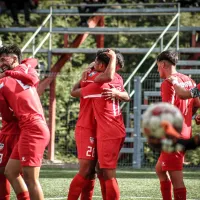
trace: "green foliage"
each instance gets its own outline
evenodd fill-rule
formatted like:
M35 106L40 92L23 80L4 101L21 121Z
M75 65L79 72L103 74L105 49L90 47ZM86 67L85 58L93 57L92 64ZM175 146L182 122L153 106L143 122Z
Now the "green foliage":
M75 124L78 116L78 110L79 100L70 97L70 91L74 83L80 79L82 69L88 66L95 58L95 54L73 54L70 60L66 62L60 73L57 75L56 82L56 132L56 155L59 159L63 158L62 155L68 155L68 160L72 158L73 161L75 154L74 131ZM172 18L172 16L105 16L105 25L108 27L138 27L161 26L166 26ZM105 48L109 47L110 48L150 48L159 35L141 34L136 35L122 34L117 35L105 35ZM1 33L0 36L4 44L9 44L14 43L19 44L22 48L32 35L32 33L21 33ZM79 22L80 18L79 16L66 16L53 16L53 27L76 27ZM124 55L125 59L125 73L130 73L134 69L144 56L145 55L139 54L137 55L130 54ZM200 17L199 13L194 14L186 13L181 13L181 26L200 26ZM64 38L62 34L52 34L52 48L60 48L64 47ZM96 36L90 34L81 46L81 48L96 48ZM180 33L180 47L189 47L191 42L191 33ZM41 97L45 112L48 122L49 116L48 117L49 98L49 87ZM0 17L0 28L10 27L12 24L12 18L5 14L1 14ZM54 8L70 8L66 6L60 7L56 2L40 0L40 5L38 9L48 9L53 4ZM32 26L39 27L47 15L31 14ZM190 162L195 165L200 163L200 150L187 153ZM152 54L141 68L140 72L143 72L147 70L154 60L156 55ZM154 163L156 158L154 157L153 153L149 151L148 147L145 147L145 151L150 156L145 158L150 164ZM47 70L47 54L36 54L39 61L44 63ZM46 33L40 33L35 42L35 46L37 47L46 35ZM58 2L61 4L79 3L80 0L73 1L67 0L62 0ZM164 45L172 38L172 33L167 33L164 39ZM56 63L61 56L55 54L52 58L52 66ZM68 41L70 45L77 35L68 35ZM123 3L133 3L135 7L140 5L129 0L123 0ZM19 14L20 22L24 23L24 14ZM48 40L41 48L48 49ZM24 57L31 56L28 53L24 53ZM116 0L112 0L108 3L116 3ZM46 75L42 74L40 78L44 78ZM195 125L193 129L198 129ZM30 44L29 49L33 48ZM195 130L194 132L199 132L199 130ZM154 2L153 0L148 2Z

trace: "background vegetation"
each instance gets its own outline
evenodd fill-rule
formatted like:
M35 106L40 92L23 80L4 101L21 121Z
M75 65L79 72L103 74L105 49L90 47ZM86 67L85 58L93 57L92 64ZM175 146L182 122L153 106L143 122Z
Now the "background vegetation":
M68 161L75 157L74 130L75 123L78 115L78 99L72 99L69 94L70 89L75 82L80 78L81 71L95 58L95 54L73 54L73 55L69 62L66 62L61 72L57 77L56 82L56 96L57 100L56 121L56 157ZM166 26L172 18L171 16L105 16L105 25L109 27L139 27L162 26ZM105 47L114 48L128 48L133 47L140 48L138 47L149 48L154 43L158 36L158 35L145 34L145 35L140 34L136 35L121 34L117 35L105 35ZM31 37L32 33L25 33L21 32L15 33L7 32L9 33L0 33L0 36L4 44L8 44L15 43L23 47L30 37ZM53 16L53 27L76 27L80 20L79 16ZM128 73L132 72L144 55L140 54L128 54L124 55L126 63L125 64L125 68L121 75L126 78ZM181 26L200 26L200 13L181 13ZM48 9L52 3L54 8L69 8L69 6L59 5L63 3L78 3L81 1L72 1L68 0L56 1L52 1L40 0L40 4L38 9ZM191 47L191 37L192 33L188 32L180 33L180 47ZM52 38L53 48L62 48L64 44L63 34L53 34ZM12 19L7 13L0 15L0 27L3 28L12 26ZM188 161L195 165L200 165L200 150L197 151L188 153ZM40 15L33 13L31 15L32 27L38 27L47 15ZM80 47L96 48L95 36L91 35L87 39ZM49 102L48 98L49 94L48 88L42 98L42 102L46 112L47 120L48 118L48 108ZM152 54L138 73L142 73L146 71L152 63L156 55ZM47 65L47 54L37 54L37 57L41 63L43 63L46 68ZM149 151L149 157L147 160L150 164L156 162L153 156L153 152ZM36 40L36 44L39 44L45 34L42 32ZM163 43L167 43L171 37L171 34L167 34ZM53 65L59 58L59 56L54 55L52 61ZM19 14L21 25L24 21L24 14ZM71 43L74 39L76 35L69 35L69 42ZM194 125L194 132L200 132L200 128ZM143 4L133 3L133 6L141 6ZM130 3L133 1L124 0L123 3ZM43 48L48 48L48 43L45 43ZM188 55L181 55L181 57L187 58ZM109 3L116 3L114 0L113 1L109 1ZM24 54L24 58L30 55ZM198 77L195 81L200 82ZM151 0L150 3L157 2L152 0ZM41 76L43 79L46 75ZM156 73L156 68L153 72Z

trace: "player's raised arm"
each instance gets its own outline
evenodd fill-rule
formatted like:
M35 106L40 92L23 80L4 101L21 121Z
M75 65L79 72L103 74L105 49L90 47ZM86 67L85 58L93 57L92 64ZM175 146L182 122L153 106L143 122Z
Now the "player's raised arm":
M32 86L37 86L39 82L39 80L37 72L35 69L35 68L38 64L37 59L33 58L29 58L24 60L23 59L22 63L14 68L12 69L14 70L8 70L5 72L5 76L9 76L16 79L21 80L24 84Z
M106 54L109 59L109 62L107 67L105 71L97 76L94 81L97 82L103 83L112 81L114 78L115 73L116 69L116 55L114 51L110 49L109 48L107 52L100 53L102 54ZM99 54L98 56L97 54L97 60L98 58Z

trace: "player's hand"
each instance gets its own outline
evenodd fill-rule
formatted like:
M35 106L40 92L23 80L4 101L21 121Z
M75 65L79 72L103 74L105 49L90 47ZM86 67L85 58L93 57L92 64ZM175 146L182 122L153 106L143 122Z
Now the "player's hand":
M195 116L195 119L196 125L200 125L200 114L199 114Z
M110 58L112 58L116 57L116 55L114 51L110 49L108 49L107 52L103 52Z
M88 67L82 72L82 76L81 80L86 81L84 80L88 80L87 79L88 72L89 74L94 66L95 62L91 62L93 63L90 63Z
M119 90L117 90L113 85L109 84L111 87L112 88L103 88L102 97L105 97L105 100L113 99L114 98L118 98L119 94L118 96L119 92Z
M1 73L0 74L0 79L6 76L5 73L5 72Z
M166 135L172 137L177 138L181 138L180 132L179 134L174 128L170 122L166 121L162 121L161 123L161 127L162 126L164 130Z

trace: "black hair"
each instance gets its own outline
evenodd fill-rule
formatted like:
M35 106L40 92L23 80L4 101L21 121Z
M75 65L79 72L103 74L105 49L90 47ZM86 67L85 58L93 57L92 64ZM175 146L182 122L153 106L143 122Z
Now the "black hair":
M165 60L173 64L174 65L176 65L178 62L178 53L175 51L169 50L165 50L167 51L164 51L157 56L157 60L158 62L164 60Z
M113 50L116 54L117 64L121 65L120 66L120 68L123 68L124 66L124 58L120 51L118 50ZM103 54L103 53L108 51L108 49L100 49L102 50L98 50L96 54L97 59L99 58L97 57L101 54ZM107 65L109 62L108 60L108 62ZM105 61L104 63L106 64ZM107 60L106 61L107 63Z
M3 54L10 55L8 54L13 54L17 56L18 58L18 62L21 63L22 55L21 50L17 45L13 44L13 45L4 46L0 47L0 56Z
M104 63L106 66L109 64L110 58L104 53L99 53L97 57L97 60Z

